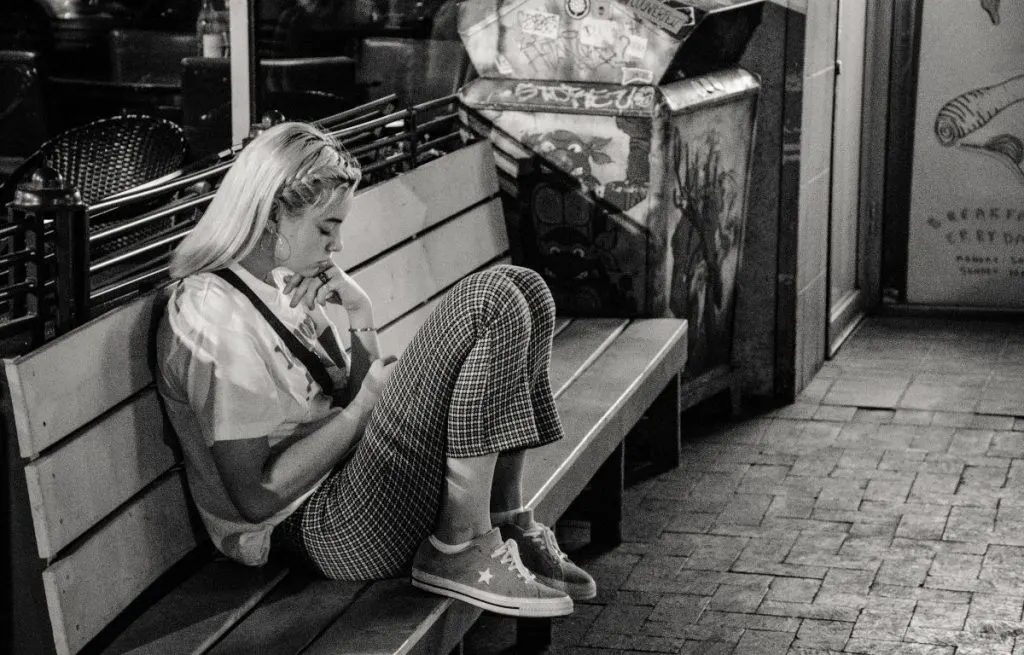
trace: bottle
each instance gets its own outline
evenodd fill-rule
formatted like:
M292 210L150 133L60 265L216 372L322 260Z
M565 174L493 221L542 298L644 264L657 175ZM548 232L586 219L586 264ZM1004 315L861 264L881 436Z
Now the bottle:
M203 0L197 19L197 33L200 45L200 54L204 57L229 57L229 15L226 5L226 0Z

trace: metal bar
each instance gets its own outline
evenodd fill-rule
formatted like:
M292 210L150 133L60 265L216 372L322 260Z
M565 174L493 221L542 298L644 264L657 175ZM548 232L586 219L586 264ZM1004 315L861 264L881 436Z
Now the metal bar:
M315 121L314 124L322 128L326 128L334 123L339 122L353 120L360 120L362 114L368 114L377 113L381 109L397 100L397 94L391 94L378 99ZM331 129L338 129L337 125Z
M173 234L151 242L135 250L118 254L99 261L90 267L90 274L95 274L103 271L110 267L128 260L139 255L171 244L184 238L191 230L187 230L179 233Z
M93 244L101 242L147 226L152 223L182 211L188 210L209 202L214 196L215 192L208 193L190 198L175 205L171 205L155 210L136 219L89 235L89 242Z
M0 274L7 274L6 267L24 263L32 260L35 255L34 249L26 248L21 250L9 253L0 257Z
M363 123L347 128L331 131L330 134L336 138L342 139L348 136L373 129L379 127L383 127L397 120L405 117L409 112L409 110L401 110L381 117L377 119Z
M90 300L93 305L97 305L105 302L109 302L111 298L115 297L126 291L134 290L144 284L156 280L168 272L170 266L163 266L152 271L140 275L132 279L122 281L100 289L91 294Z
M234 162L228 161L194 173L179 178L163 186L146 189L130 195L123 195L110 199L106 199L90 207L90 215L94 220L100 217L102 213L112 209L117 209L136 202L151 199L184 188L218 174L226 172Z
M30 277L23 281L12 283L0 289L0 301L7 301L18 297L22 297L26 294L31 292L36 287L36 279Z

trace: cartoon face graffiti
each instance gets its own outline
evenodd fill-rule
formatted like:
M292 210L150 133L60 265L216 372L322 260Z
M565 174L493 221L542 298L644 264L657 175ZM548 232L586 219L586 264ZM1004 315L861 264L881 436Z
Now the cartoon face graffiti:
M616 227L607 225L607 221L577 190L542 182L535 187L532 197L533 214L539 268L548 283L560 312L581 316L590 315L615 314L635 304L630 300L632 279L629 275L622 275L612 252L617 240Z
M560 129L543 134L530 133L523 136L523 142L535 152L540 154L560 169L579 179L586 186L592 189L598 186L599 182L592 172L592 164L603 165L610 164L614 160L604 151L613 139L604 137L594 137L587 139L569 130Z

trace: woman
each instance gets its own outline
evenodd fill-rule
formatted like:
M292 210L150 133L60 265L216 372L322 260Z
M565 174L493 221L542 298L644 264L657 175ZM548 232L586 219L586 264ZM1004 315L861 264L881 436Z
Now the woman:
M415 336L400 361L381 357L371 299L330 257L344 246L338 236L360 177L359 167L331 138L307 124L287 123L269 129L242 150L199 223L173 254L171 274L177 281L158 331L158 387L183 448L191 493L214 544L225 554L249 566L265 563L273 540L302 557L330 579L375 579L410 572L415 586L466 601L495 612L518 616L557 616L572 612L572 601L596 594L594 580L562 554L551 530L523 509L521 481L525 451L563 436L547 376L555 310L548 289L535 272L505 265L468 276L452 288ZM346 354L321 306L330 301L347 310L352 339L351 356Z

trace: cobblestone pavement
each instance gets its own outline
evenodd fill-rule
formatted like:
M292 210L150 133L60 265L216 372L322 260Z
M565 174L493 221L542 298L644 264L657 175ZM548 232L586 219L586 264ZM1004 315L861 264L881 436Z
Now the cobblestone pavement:
M620 652L766 655L847 653L929 655L1024 654L1024 328L1007 322L890 318L869 320L814 379L794 405L732 423L684 423L684 461L678 469L628 488L622 546L608 552L578 558L597 578L600 595L554 623L552 652L590 654ZM466 640L466 655L512 652L514 623L486 615Z

